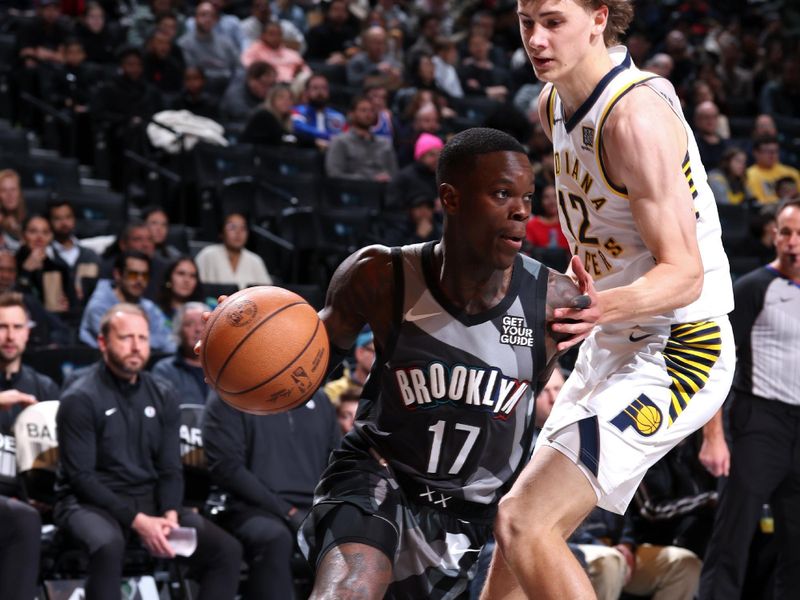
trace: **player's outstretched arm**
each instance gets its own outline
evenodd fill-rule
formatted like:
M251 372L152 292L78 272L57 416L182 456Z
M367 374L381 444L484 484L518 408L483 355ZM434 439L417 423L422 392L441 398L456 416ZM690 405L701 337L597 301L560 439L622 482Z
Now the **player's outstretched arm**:
M545 344L547 352L548 367L543 375L547 378L558 357L567 350L587 337L603 314L598 303L598 294L595 289L591 277L585 269L579 257L572 258L567 274L550 270L549 275L546 310L547 334Z
M348 349L354 344L357 336L365 325L369 325L379 345L385 341L391 324L393 274L391 250L384 246L374 245L360 249L342 262L334 274L330 282L325 305L319 314L326 327L331 344L335 348Z
M613 181L627 188L631 209L638 232L655 259L655 267L631 284L600 292L600 300L603 310L602 322L634 321L640 317L656 315L688 305L699 297L703 283L703 266L696 238L696 218L690 190L682 167L687 151L687 137L682 123L663 98L646 86L640 86L625 96L613 110L603 130L603 146L604 160Z

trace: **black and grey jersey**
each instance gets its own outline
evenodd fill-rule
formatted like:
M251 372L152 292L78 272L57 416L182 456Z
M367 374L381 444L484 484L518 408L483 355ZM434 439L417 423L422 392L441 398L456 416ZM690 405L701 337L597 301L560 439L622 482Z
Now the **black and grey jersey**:
M782 275L769 265L755 270L737 280L734 286L735 308L730 316L737 347L737 366L733 384L734 389L766 399L781 401L793 405L800 405L800 371L797 366L795 353L800 346L800 285Z
M507 294L496 306L480 314L467 314L450 303L440 290L433 266L434 242L394 249L395 288L394 327L385 348L381 349L364 390L355 433L387 460L396 474L421 486L429 486L464 501L485 504L496 502L530 456L534 396L539 376L545 366L545 314L548 268L522 254L516 258Z

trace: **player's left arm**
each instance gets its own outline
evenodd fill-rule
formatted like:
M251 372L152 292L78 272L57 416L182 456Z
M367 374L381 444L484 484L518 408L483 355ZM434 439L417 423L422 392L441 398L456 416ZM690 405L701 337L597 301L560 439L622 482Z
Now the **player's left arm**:
M604 156L611 179L627 188L632 213L638 232L655 259L655 267L631 284L600 292L600 301L603 308L602 322L634 321L641 317L656 315L686 306L698 298L702 289L704 271L696 237L695 213L691 192L682 168L688 145L687 135L679 118L656 92L645 86L639 86L623 98L611 113L603 132Z

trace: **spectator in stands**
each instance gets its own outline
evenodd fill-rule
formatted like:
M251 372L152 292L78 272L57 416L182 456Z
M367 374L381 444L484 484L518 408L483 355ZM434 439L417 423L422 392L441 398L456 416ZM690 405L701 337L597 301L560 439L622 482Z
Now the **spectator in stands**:
M99 281L84 311L79 330L79 340L92 347L98 347L97 337L101 331L104 316L110 308L119 303L123 302L139 306L147 316L150 331L149 346L155 350L168 353L175 352L175 344L171 337L171 332L161 311L151 300L143 297L150 275L150 260L146 254L132 250L120 254L115 261L113 274L114 278L113 283L105 279Z
M771 115L796 119L800 119L800 57L791 57L783 62L781 77L766 84L761 92L760 111Z
M723 153L718 168L711 170L708 175L708 180L717 204L749 204L750 197L746 183L746 170L747 156L743 150L734 146L730 146Z
M187 22L187 31L178 41L187 66L197 66L202 68L208 80L210 89L214 93L219 93L227 87L241 69L239 58L241 50L241 45L236 45L227 37L217 32L216 27L219 20L217 10L211 2L205 1L197 4L195 12L195 24L190 30ZM231 16L235 20L238 28L238 19Z
M324 14L323 22L309 29L306 35L307 47L306 58L310 61L324 61L330 64L344 65L346 61L346 51L353 46L359 33L359 25L357 20L349 13L347 0L332 0L327 3L321 3Z
M720 137L717 131L719 108L712 101L705 101L696 106L694 113L694 129L699 152L704 165L710 170L719 167L728 144L727 141Z
M664 41L664 52L669 55L672 60L673 64L669 77L675 88L684 92L686 87L690 81L695 72L696 66L696 61L694 55L694 50L684 32L679 29L675 29L669 31Z
M300 53L284 45L280 23L270 22L264 26L260 38L246 49L241 56L241 62L245 68L257 61L267 62L275 68L277 81L287 83L293 82L294 78L311 72Z
M541 190L541 214L532 215L526 226L526 241L533 248L561 248L568 251L569 245L561 230L558 212L558 201L555 186L546 184Z
M294 0L274 0L271 6L271 10L274 15L281 20L291 22L304 35L308 28L308 23L305 10Z
M702 560L690 550L671 545L666 546L651 544L639 537L633 527L630 516L613 514L598 507L594 509L569 539L583 553L588 569L588 573L598 600L617 600L623 592L637 595L646 595L658 600L693 600L698 585Z
M61 151L68 154L75 154L82 164L93 164L93 146L91 118L89 107L92 95L102 79L101 73L96 66L88 63L82 42L75 38L68 38L64 45L64 65L54 73L51 83L51 103L56 108L67 111L72 120L70 125L59 124L59 132L61 136Z
M172 323L173 334L178 344L178 348L174 356L165 357L156 363L152 370L153 374L161 377L171 383L177 393L181 403L204 405L210 389L205 380L199 357L194 353L194 347L200 339L204 330L203 312L208 310L208 305L198 302L187 302L178 311Z
M173 0L151 0L148 2L144 1L136 4L129 18L130 24L127 35L127 43L140 48L156 29L160 29L161 19L166 15L172 15L175 19L176 29L169 38L174 39L178 29L183 30L183 15L179 15L173 12Z
M306 80L304 95L304 104L295 106L293 116L294 130L300 142L306 144L313 144L321 148L326 148L331 137L342 132L346 124L346 117L328 105L330 98L329 85L328 80L324 75L314 74Z
M459 64L459 56L455 42L451 38L440 37L436 39L434 47L435 53L432 58L434 69L434 76L437 88L441 90L451 98L462 98L464 93L458 73L457 68Z
M269 0L252 0L251 15L241 21L241 27L245 42L245 50L260 39L265 25L270 22L278 22L281 28L284 44L289 48L303 54L305 50L305 40L302 30L298 28L297 24L273 13ZM296 6L288 5L299 10L305 24L305 13Z
M176 314L189 302L198 302L203 300L202 287L198 274L198 269L193 259L188 256L180 256L169 265L165 273L165 277L159 291L158 304L169 326L172 326L172 322Z
M777 258L739 278L734 285L735 308L730 317L738 354L729 409L731 445L729 450L722 432L721 409L710 424L718 430L717 442L699 457L706 465L721 464L720 474L729 476L722 490L702 573L699 597L703 600L741 598L749 550L764 505L770 503L774 516L778 556L774 576L773 598L793 598L797 592L797 568L800 563L800 523L797 518L797 507L800 503L800 473L797 468L800 434L797 425L800 408L800 381L796 362L789 349L800 346L800 322L798 310L800 303L800 201L788 201L778 207L775 244Z
M27 217L23 225L22 245L17 253L18 283L20 290L37 296L49 312L58 313L65 313L71 308L77 308L78 303L66 263L54 261L48 254L48 248L53 238L52 230L48 221L44 216L35 214Z
M374 337L372 331L367 327L357 336L354 348L354 363L352 367L345 366L345 370L342 376L325 384L324 391L332 403L336 404L345 390L354 385L363 387L375 361L375 354Z
M17 33L18 54L26 67L35 68L40 64L57 64L63 62L63 45L67 38L69 30L66 21L62 20L60 3L56 0L38 0L35 4L36 13L33 19L22 22Z
M162 92L173 94L181 89L184 67L183 62L177 58L173 50L173 42L167 33L161 30L155 29L147 40L143 59L144 75L146 80Z
M239 19L235 15L225 13L225 9L228 3L227 0L210 0L210 3L215 10L216 16L213 31L214 35L228 41L237 53L241 53L247 45L247 41L244 37ZM193 34L198 29L197 24L200 20L195 11L195 16L187 19L185 26L186 33Z
M654 73L662 77L669 79L674 68L674 62L670 55L665 53L658 53L654 55L644 63L644 70Z
M376 120L376 114L372 102L364 96L357 96L352 102L349 117L349 127L347 131L332 138L330 145L325 155L325 169L328 177L352 179L387 183L397 173L397 162L391 142L385 138L376 136L370 131Z
M196 262L201 280L206 283L215 284L235 284L241 289L251 285L272 285L272 280L261 257L245 248L249 235L248 223L245 217L238 213L231 213L226 216L222 224L220 236L222 243L206 246L196 255Z
M28 347L44 347L52 344L65 345L71 343L70 332L61 320L53 314L46 311L40 300L31 294L20 291L17 281L17 264L15 254L7 249L0 249L0 294L11 292L16 292L20 293L28 313L32 318L28 342Z
M724 31L716 38L719 49L719 62L716 68L716 74L720 80L725 98L730 101L734 99L740 110L748 110L754 99L753 72L741 65L741 40L729 31Z
M20 294L12 292L0 293L0 368L3 372L0 385L0 447L14 440L14 422L24 408L39 401L58 399L58 387L51 379L22 364L22 357L27 345L30 329L30 317ZM39 574L41 519L37 509L20 500L26 496L13 479L0 478L0 598L27 600L36 597Z
M153 556L175 558L175 552L169 541L169 533L178 526L194 528L198 547L186 560L196 574L201 589L198 598L205 600L233 600L238 586L242 554L240 543L197 513L182 508L183 480L179 443L179 400L172 386L144 370L150 354L147 314L136 304L116 304L103 314L96 343L104 357L62 393L57 419L57 433L59 449L58 498L54 513L56 523L89 550L89 566L85 589L87 600L105 600L119 596L123 560L127 539L134 535Z
M87 60L92 63L99 64L110 64L114 62L116 51L123 41L122 33L117 25L106 20L105 10L99 2L87 2L84 16L76 23L75 34L85 51Z
M250 117L240 138L241 143L247 143L276 146L283 144L292 144L296 143L296 137L293 133L293 123L292 119L294 100L290 87L285 84L275 84L269 91L261 109L255 111Z
M405 112L420 92L429 92L432 96L436 93L442 94L435 78L435 68L430 54L419 52L409 60L407 73L406 84L394 94L393 109L395 113L400 114Z
M76 219L74 205L67 199L57 199L48 203L46 215L53 233L53 239L47 251L52 260L57 264L62 264L67 268L69 285L74 289L77 300L82 303L85 299L82 282L83 278L99 278L100 257L91 249L81 246L75 234Z
M393 119L391 111L388 108L388 91L385 85L377 81L377 79L368 78L365 82L364 92L364 96L371 101L376 112L376 123L371 129L372 133L377 136L386 138L392 141L393 137Z
M275 68L268 63L261 61L256 61L247 68L243 76L239 75L231 83L225 93L220 105L220 113L224 121L245 122L265 99L268 92L275 83L277 76Z
M442 232L442 219L441 210L436 211L436 202L427 196L413 196L405 202L407 209L405 218L400 218L388 228L385 234L388 240L386 243L392 245L400 245L422 243L438 239Z
M337 419L342 435L345 435L351 431L353 427L362 391L362 386L356 385L351 385L343 391L338 400L338 403L334 404L336 411Z
M423 132L416 140L414 150L414 162L402 168L392 180L387 190L386 205L387 209L396 210L405 210L409 205L410 200L423 198L435 203L438 198L438 189L436 181L436 168L443 144L439 137Z
M222 525L242 542L248 567L248 578L243 595L244 600L282 600L294 597L290 564L295 545L296 532L312 505L313 491L328 461L330 453L339 446L340 434L333 406L319 390L307 403L285 413L270 415L253 415L234 409L212 393L206 405L202 435L212 481L230 496L221 520Z
M509 90L509 76L503 67L492 62L490 58L491 42L481 30L474 30L468 38L468 55L462 61L458 72L462 87L466 96L482 96L505 103Z
M155 248L155 256L167 261L173 260L181 256L182 252L173 246L168 244L167 237L168 237L170 224L169 219L165 210L159 206L150 205L142 209L142 217L146 226L150 232Z
M162 99L158 90L149 84L144 78L142 53L138 48L124 47L119 54L121 73L99 87L92 101L92 114L96 121L106 132L111 165L112 185L115 189L121 189L130 162L124 158L124 150L128 149L142 153L147 146L145 128L152 115L161 110L163 105Z
M155 300L168 263L156 253L156 249L152 234L146 223L138 219L129 219L115 241L104 251L100 272L100 277L106 279L113 278L113 273L118 256L122 253L132 250L141 252L147 256L150 261L150 274L145 291L145 297Z
M775 187L779 202L790 200L797 200L800 196L800 190L798 187L798 183L793 177L783 177L776 182Z
M759 204L766 204L775 203L778 198L775 188L776 181L788 176L800 185L800 171L793 167L784 164L779 161L779 143L777 138L771 137L763 137L755 140L753 146L753 152L756 163L747 168L747 186L749 191Z
M398 124L395 145L398 162L401 167L408 165L412 162L417 140L421 134L426 133L437 136L441 129L440 110L433 102L418 103L415 98L410 104L407 112L412 113L412 119L410 123Z
M416 55L421 53L430 55L434 55L436 41L442 34L441 18L433 12L426 12L420 16L418 23L418 34L416 39L412 45L407 49L406 55L410 61Z
M196 115L218 121L220 117L219 110L219 102L206 92L206 80L204 72L198 67L187 67L183 74L183 85L180 94L173 102L171 108L175 110L186 110Z
M387 34L384 28L379 26L372 26L361 34L361 50L349 59L347 63L347 83L352 87L361 88L367 77L380 76L384 84L390 89L395 89L399 87L402 81L402 64L389 51L387 40Z
M12 169L2 169L0 173L0 226L2 230L3 246L16 250L19 244L22 223L26 215L26 209L19 174Z

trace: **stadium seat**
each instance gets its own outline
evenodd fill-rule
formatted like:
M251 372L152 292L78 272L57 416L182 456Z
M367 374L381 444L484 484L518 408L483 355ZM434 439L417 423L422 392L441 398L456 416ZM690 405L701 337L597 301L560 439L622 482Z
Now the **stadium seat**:
M376 214L380 212L384 204L387 184L382 182L341 178L324 178L323 183L323 206L327 208L339 208L344 209L355 207L370 209Z
M260 159L263 167L270 172L278 173L282 175L292 175L313 174L322 176L324 171L324 155L315 148L299 148L288 146L256 146L256 152Z
M0 168L12 168L20 174L21 181L24 188L39 188L59 190L64 189L80 189L80 181L79 167L77 159L65 158L53 156L38 156L9 154L4 152L0 158Z

